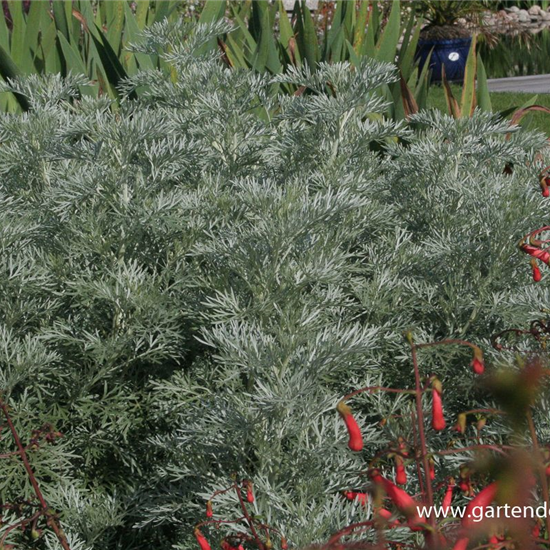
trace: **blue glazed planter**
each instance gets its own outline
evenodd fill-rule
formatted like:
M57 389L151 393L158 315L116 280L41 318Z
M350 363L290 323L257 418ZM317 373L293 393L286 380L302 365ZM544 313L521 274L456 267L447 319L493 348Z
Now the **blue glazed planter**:
M419 40L417 50L416 57L419 61L420 70L423 67L431 51L433 50L430 60L430 68L432 72L431 81L436 82L441 81L442 69L444 65L446 77L448 81L463 81L466 62L471 44L472 39L469 37L447 40L431 40L427 41Z

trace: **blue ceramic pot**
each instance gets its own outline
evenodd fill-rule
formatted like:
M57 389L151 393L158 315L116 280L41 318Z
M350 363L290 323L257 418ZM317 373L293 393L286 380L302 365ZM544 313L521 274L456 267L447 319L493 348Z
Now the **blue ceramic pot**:
M469 37L446 40L419 40L416 55L421 70L424 65L431 51L432 52L430 60L431 77L431 81L441 81L442 71L444 65L446 77L448 81L463 81L466 62L470 48L472 39Z

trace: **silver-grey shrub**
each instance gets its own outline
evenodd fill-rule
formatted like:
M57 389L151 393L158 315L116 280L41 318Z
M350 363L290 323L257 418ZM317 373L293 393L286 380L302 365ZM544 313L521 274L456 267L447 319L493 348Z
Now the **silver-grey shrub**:
M396 78L391 66L366 61L355 71L345 64L325 65L313 76L305 69L277 77L227 69L216 59L196 55L204 36L186 48L175 29L156 28L148 38L176 67L170 81L161 72L141 73L123 86L126 92L139 86L141 100L123 102L119 110L105 99L78 98L79 80L29 78L10 86L28 96L32 109L25 115L0 115L0 382L22 435L49 421L65 435L59 444L33 452L31 460L49 501L59 512L73 547L84 550L193 548L192 526L203 517L205 500L212 491L229 485L231 473L254 480L256 491L255 513L284 532L294 546L319 541L364 512L341 501L339 490L359 485L365 461L347 452L345 432L333 408L340 395L368 382L408 383L411 367L401 331L412 328L419 339L462 337L483 345L495 330L528 321L549 298L545 282L535 289L515 241L539 224L548 209L537 189L537 166L531 162L545 137L516 131L506 141L507 123L483 113L457 122L436 112L424 112L407 126L383 120L380 87ZM449 409L469 401L466 355L432 355L424 366L454 381L445 394ZM365 431L366 458L384 443L375 420L391 411L390 399L370 398L359 415ZM1 461L0 498L5 503L31 492L19 462ZM235 499L228 495L215 503L217 517L237 515ZM290 80L308 88L300 97L277 96L277 88ZM506 162L514 162L514 174L502 174ZM207 530L213 544L225 533ZM27 548L23 534L17 548ZM46 547L57 548L50 536Z

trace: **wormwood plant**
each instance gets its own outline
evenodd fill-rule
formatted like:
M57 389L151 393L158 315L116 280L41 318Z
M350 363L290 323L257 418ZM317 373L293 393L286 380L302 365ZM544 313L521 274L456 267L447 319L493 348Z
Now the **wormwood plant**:
M140 49L156 51L175 68L170 78L158 71L139 72L119 91L127 97L115 113L110 99L79 97L80 78L31 77L8 84L30 103L28 114L0 116L0 383L17 433L26 434L46 423L65 437L28 455L46 501L56 513L72 550L186 549L197 545L195 530L213 493L214 518L238 518L243 513L236 490L224 491L235 481L252 481L255 499L245 504L252 520L271 529L273 546L299 547L328 540L330 535L364 517L363 507L343 500L341 491L361 487L364 460L345 449L346 434L333 410L342 395L364 386L405 387L410 379L410 360L402 344L402 331L412 330L419 343L456 337L488 349L491 335L510 326L526 326L547 300L544 279L537 287L525 273L524 256L513 244L537 225L547 207L536 187L544 159L533 161L545 143L544 136L516 131L488 113L457 121L435 112L420 112L408 126L383 119L384 103L376 89L398 78L391 66L365 60L353 71L347 63L321 65L314 75L302 66L275 78L245 70L230 70L213 54L200 55L202 46L220 31L213 25L194 28L165 23L151 26ZM426 354L422 367L444 379L447 414L484 407L464 371L465 351L459 346ZM355 409L366 449L385 449L391 438L374 428L381 419L397 413L399 403L376 394ZM4 504L33 495L19 460L2 463L0 498ZM241 541L245 550L253 548L242 522L198 528L213 546ZM61 548L50 529L35 543L15 528L4 541L19 548ZM273 96L273 86L285 81L310 88L307 95ZM505 426L491 425L487 430L498 435ZM547 427L539 425L541 439L547 440ZM502 173L506 164L514 165L511 175ZM139 87L139 100L129 97Z

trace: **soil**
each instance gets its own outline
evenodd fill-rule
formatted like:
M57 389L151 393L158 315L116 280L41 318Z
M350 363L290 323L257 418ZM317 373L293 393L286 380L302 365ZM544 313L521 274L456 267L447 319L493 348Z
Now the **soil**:
M455 24L456 25L432 26L430 25L421 30L420 37L423 40L447 40L461 38L467 38L471 36L471 31L463 26Z

